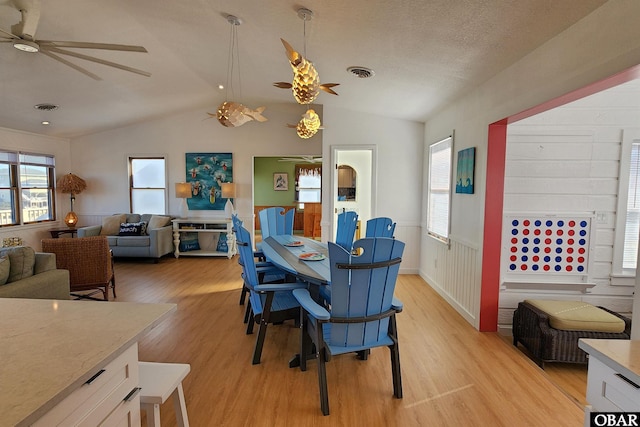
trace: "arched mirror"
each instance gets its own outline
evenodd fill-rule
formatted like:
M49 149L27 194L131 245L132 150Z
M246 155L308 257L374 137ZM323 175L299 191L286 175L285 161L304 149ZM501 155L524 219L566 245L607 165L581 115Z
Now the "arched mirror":
M345 165L338 165L338 201L356 201L356 172L351 166Z

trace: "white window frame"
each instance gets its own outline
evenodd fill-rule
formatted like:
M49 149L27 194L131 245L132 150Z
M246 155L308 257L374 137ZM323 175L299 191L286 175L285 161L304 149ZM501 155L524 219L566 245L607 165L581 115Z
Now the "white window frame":
M617 209L613 253L612 277L614 282L616 277L629 278L635 277L636 272L636 268L623 268L623 262L625 247L625 240L632 237L626 237L629 187L631 168L631 155L634 144L640 144L640 128L632 128L628 129L623 129L622 136L621 152L619 172L619 183ZM625 284L632 285L632 283L627 283L621 282L616 284Z
M0 189L7 191L10 195L11 212L10 213L10 221L0 225L1 227L15 226L56 221L55 189L55 159L54 155L19 151L5 150L0 150L3 154L0 164L8 165L9 181L9 186L2 186ZM38 219L41 215L36 211L35 213L24 206L25 198L24 192L32 190L43 190L46 194L46 201L47 218L43 219ZM39 185L23 185L21 176L24 176L25 168L31 167L46 168L46 187Z
M428 148L428 160L429 164L427 190L427 214L426 218L427 230L428 235L444 243L448 244L449 240L451 221L452 179L453 159L453 135L431 144ZM432 194L438 194L443 195L447 194L446 213L438 212L438 207L434 205ZM440 167L434 165L434 161L444 160L439 156L434 158L434 153L438 153L449 150L449 154L447 158L448 165L441 163ZM441 172L441 167L448 167L439 177L434 176L434 173ZM443 226L441 223L435 226L434 222L444 220L447 222ZM449 181L445 183L441 182L445 177ZM437 189L434 185L440 185ZM446 190L442 184L446 185Z
M129 187L129 198L130 212L135 213L140 213L159 214L166 215L168 211L168 176L167 159L165 155L128 155ZM155 188L134 188L133 183L133 173L132 162L136 160L162 160L164 163L164 186ZM140 209L135 209L133 205L133 192L137 190L149 190L147 189L156 190L163 190L164 198L164 212L152 212L149 210L141 209L145 212L140 211Z

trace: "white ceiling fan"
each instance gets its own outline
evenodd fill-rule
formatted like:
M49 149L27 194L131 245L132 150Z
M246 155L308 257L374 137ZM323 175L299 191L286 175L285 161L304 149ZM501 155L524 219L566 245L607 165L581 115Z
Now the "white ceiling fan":
M286 162L309 163L322 163L322 156L302 155L304 156L283 157L278 160L278 161L282 162Z
M74 69L96 80L102 80L99 76L59 56L64 55L73 57L116 68L149 77L150 73L145 71L60 48L98 49L116 51L139 52L148 52L145 48L141 46L101 43L66 41L59 41L36 39L35 35L40 17L41 4L39 0L4 0L0 5L14 6L22 15L21 21L11 27L11 32L0 28L0 43L11 43L15 48L28 53L41 53Z

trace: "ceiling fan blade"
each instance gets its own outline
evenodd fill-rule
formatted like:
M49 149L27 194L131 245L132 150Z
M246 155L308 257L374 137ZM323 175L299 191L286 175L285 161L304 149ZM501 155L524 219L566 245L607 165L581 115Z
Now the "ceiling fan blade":
M20 38L16 36L10 32L6 31L2 29L0 29L0 33L4 33L5 34L12 39L18 39Z
M151 77L151 73L141 70L97 58L82 54L74 52L64 50L53 47L47 46L41 46L41 51L55 52L56 53L71 56L100 64L109 66L142 75L147 77Z
M143 46L128 45L84 42L66 41L38 40L38 44L60 48L76 48L97 49L121 51L140 52L146 53L148 52Z
M54 54L44 50L40 50L39 52L47 56L68 66L92 78L96 80L102 80L100 77L92 73L87 70L72 63Z

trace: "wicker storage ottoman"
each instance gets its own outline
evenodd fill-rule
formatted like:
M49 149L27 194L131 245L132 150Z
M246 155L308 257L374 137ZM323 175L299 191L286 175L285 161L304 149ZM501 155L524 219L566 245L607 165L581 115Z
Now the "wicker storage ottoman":
M597 307L624 321L624 331L619 333L588 330L563 330L552 327L550 323L550 314L537 307L529 301L520 302L513 316L513 344L517 347L518 343L522 344L529 352L531 357L540 367L544 367L544 362L588 363L587 354L578 347L578 339L583 338L608 339L630 339L631 320L619 314L602 307Z

